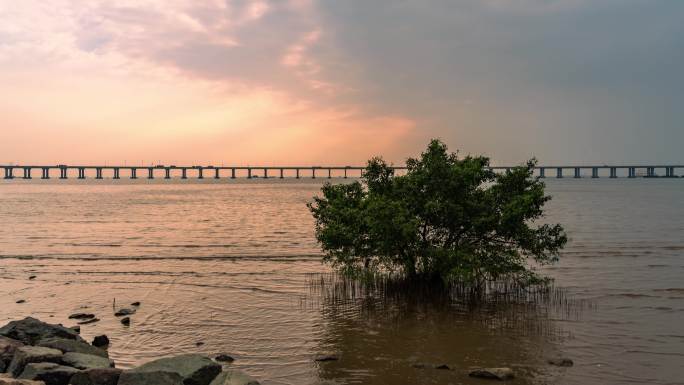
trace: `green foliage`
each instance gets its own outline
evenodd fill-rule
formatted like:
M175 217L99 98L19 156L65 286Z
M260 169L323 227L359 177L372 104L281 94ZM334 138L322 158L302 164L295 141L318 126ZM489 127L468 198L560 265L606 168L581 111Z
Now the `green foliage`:
M448 153L446 144L434 139L420 158L407 160L408 173L400 176L381 158L370 159L360 183L324 185L321 197L315 197L309 208L316 221L316 237L325 253L324 260L343 270L368 273L399 272L412 279L454 281L480 287L488 281L509 278L522 282L537 282L541 279L532 270L533 264L547 264L555 262L567 239L562 226L545 224L535 225L535 221L543 216L543 206L551 198L544 193L544 184L532 174L536 160L530 160L526 165L513 168L504 173L496 173L489 169L489 159L481 156L460 158L454 153Z

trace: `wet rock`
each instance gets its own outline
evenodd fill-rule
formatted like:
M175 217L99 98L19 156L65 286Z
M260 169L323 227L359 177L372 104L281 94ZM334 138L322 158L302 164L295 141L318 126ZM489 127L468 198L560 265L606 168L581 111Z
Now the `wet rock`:
M563 367L572 367L574 364L573 360L572 360L568 358L564 358L560 357L562 358L556 358L548 360L548 363L552 365Z
M89 369L77 373L72 376L69 385L117 385L122 371L121 369L109 368L99 368L95 369Z
M511 368L504 367L499 368L480 368L470 371L469 376L472 377L490 379L505 380L514 378L514 374Z
M119 309L114 315L118 317L121 316L126 316L134 314L136 311L135 309L125 308L121 308L123 309Z
M209 385L261 385L258 381L254 379L242 372L235 370L230 370L221 372Z
M24 299L20 299L15 302L18 304L22 304L26 302Z
M25 345L21 342L10 338L4 337L0 337L0 372L5 372L6 368L10 363L14 355L16 350Z
M6 371L16 377L21 374L24 369L27 365L32 363L47 362L56 363L60 362L63 354L60 350L45 347L29 346L23 346L16 349L13 357Z
M37 346L47 347L59 350L64 353L70 353L70 352L94 355L105 358L109 357L107 351L91 345L83 341L77 341L58 338L47 338L49 339L40 340L37 344Z
M10 374L6 373L0 373L0 385L45 385L45 383L41 381L21 380L12 378Z
M232 363L234 360L234 358L229 355L225 354L217 354L214 359L217 361L222 362Z
M93 323L98 322L101 320L98 318L92 318L82 321L78 322L79 325L84 325Z
M114 368L114 361L104 357L93 355L80 353L70 352L66 353L62 356L61 362L66 365L82 370L100 368Z
M108 346L110 342L109 338L105 335L98 335L100 336L95 336L92 342L92 345L96 347L100 348Z
M319 362L338 361L339 359L339 357L333 354L329 354L327 355L319 355L314 358L314 361Z
M123 371L120 375L117 385L184 385L183 378L178 374L173 372L163 371L137 372L130 370L126 371Z
M54 363L40 362L42 363L34 363L28 364L24 370L18 378L22 379L42 381L47 385L68 385L71 377L79 371L77 369L66 366L62 366L58 364Z
M0 328L0 336L4 336L10 338L21 341L25 344L33 344L42 339L53 337L82 341L82 338L72 329L64 327L60 325L49 324L28 316L24 320L13 321Z
M136 302L131 303L131 306L139 307L141 304L141 302L140 301L136 301Z
M125 317L120 320L120 321L123 325L128 326L130 325L130 317Z
M73 314L72 314L67 318L72 319L79 319L83 320L86 319L90 319L95 318L95 315L91 313L75 313Z
M182 379L183 385L209 385L214 378L221 372L221 366L208 357L197 354L185 354L179 356L164 358L153 361L131 370L131 372L169 372L178 374Z

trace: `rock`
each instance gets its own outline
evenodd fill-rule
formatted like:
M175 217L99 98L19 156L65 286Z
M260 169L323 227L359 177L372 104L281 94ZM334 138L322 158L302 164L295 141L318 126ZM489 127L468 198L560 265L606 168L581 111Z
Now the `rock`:
M78 322L79 325L82 325L94 323L100 321L100 319L98 318L93 318Z
M137 301L132 303L131 302L131 306L139 307L141 304L141 302Z
M95 315L91 313L76 313L72 314L67 318L72 319L90 319L95 318Z
M66 353L72 352L86 354L94 355L106 358L108 357L107 351L91 345L85 342L69 340L58 338L47 338L49 339L40 340L37 344L37 346L47 347L60 350L61 352Z
M178 374L173 372L163 371L137 372L130 370L126 371L123 371L120 375L117 385L183 385L183 378Z
M134 314L136 311L135 309L125 308L121 308L123 309L119 309L114 315L118 317L119 316L126 316Z
M209 385L214 378L221 372L221 366L213 361L208 357L197 354L186 354L177 356L159 359L145 364L130 371L135 372L171 372L180 375L184 385Z
M234 361L234 358L229 355L225 354L217 354L214 359L217 361L221 362L225 362L230 363Z
M78 370L70 367L59 365L55 363L40 362L42 363L34 363L28 364L24 370L18 378L22 379L43 381L47 385L68 385L71 377L78 372Z
M335 355L331 354L329 355L319 355L314 358L314 361L319 362L335 361L339 360L339 357Z
M36 275L32 275L27 278L30 280L32 280L36 278Z
M471 377L491 379L504 380L515 378L512 369L505 367L500 368L480 368L470 371L469 376Z
M105 335L98 335L100 336L95 336L92 342L92 345L97 347L100 348L108 346L110 343L109 338Z
M72 352L68 352L70 353L65 353L62 357L61 362L66 365L82 370L100 368L114 368L114 361L104 357L94 355Z
M573 360L572 360L568 358L554 358L556 359L552 359L548 360L548 363L552 365L564 367L572 367L574 364Z
M209 385L260 385L260 383L254 379L247 375L239 371L235 370L230 370L221 372Z
M24 299L19 299L21 300L17 300L16 303L18 304L22 304L26 302Z
M21 342L10 338L4 337L0 337L0 372L5 372L6 368L10 363L14 355L16 350L25 345Z
M194 344L198 347L199 347L205 344L203 341L199 341Z
M16 349L13 357L6 371L16 377L21 374L24 369L28 364L33 363L45 362L56 363L60 362L63 354L60 350L45 347L29 346L23 346Z
M427 367L426 364L422 363L413 363L411 366L414 368L421 369L425 369Z
M71 327L69 328L73 330L77 333L80 334L81 328L79 325L76 325Z
M95 369L89 369L77 373L72 376L69 385L117 385L122 370L113 368L97 368Z
M437 365L433 368L440 370L453 370L446 364L440 364L442 365Z
M45 385L45 383L41 381L23 380L16 379L12 378L9 374L5 373L0 373L0 385Z
M22 320L13 321L0 328L0 336L4 336L10 338L21 341L25 344L33 344L39 340L51 337L56 337L74 340L83 341L81 337L72 329L64 327L60 325L48 324L31 317L28 317Z
M125 317L120 320L120 321L123 325L127 326L130 325L130 317Z

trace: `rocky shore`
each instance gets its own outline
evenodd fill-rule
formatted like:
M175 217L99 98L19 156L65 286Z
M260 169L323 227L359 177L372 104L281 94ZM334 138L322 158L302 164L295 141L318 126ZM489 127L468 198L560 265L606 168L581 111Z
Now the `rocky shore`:
M213 359L207 356L198 354L187 354L158 359L129 370L123 370L116 368L115 362L109 358L107 350L109 339L105 336L97 336L91 345L80 336L78 327L70 328L61 325L49 324L28 316L24 320L13 321L0 328L0 385L256 385L260 383L241 372L231 368L229 356L220 355ZM71 318L84 320L93 319L90 314L77 314Z

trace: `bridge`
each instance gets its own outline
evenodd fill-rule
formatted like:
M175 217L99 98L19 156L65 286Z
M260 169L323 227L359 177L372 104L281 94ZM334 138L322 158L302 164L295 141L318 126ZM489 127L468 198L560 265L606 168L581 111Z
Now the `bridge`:
M67 179L71 176L77 179L86 179L88 173L96 179L104 179L106 174L113 179L129 178L138 179L139 172L148 179L162 178L169 179L179 176L182 180L193 176L198 179L211 178L215 179L244 177L249 179L256 178L280 178L291 177L299 179L305 177L315 178L320 177L328 178L337 177L345 178L362 176L365 167L359 166L196 166L156 165L152 166L68 165L0 165L4 172L4 179L32 179L34 170L41 173L39 179L50 179L52 171L59 174L58 179ZM676 171L681 171L684 165L586 165L584 166L537 166L534 171L535 175L541 178L549 177L562 178L566 177L579 178L587 177L594 178L606 177L611 178L625 177L630 178L644 177L649 178L665 177L670 178L678 178ZM504 172L512 167L494 166L489 168L496 172ZM397 173L408 170L405 166L392 166Z

